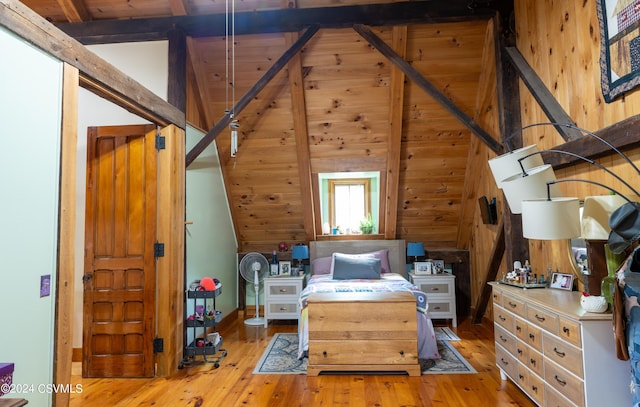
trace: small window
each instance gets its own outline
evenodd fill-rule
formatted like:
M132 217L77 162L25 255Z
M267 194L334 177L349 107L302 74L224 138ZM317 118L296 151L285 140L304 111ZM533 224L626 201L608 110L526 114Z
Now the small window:
M379 172L369 172L367 173L327 173L319 174L322 217L322 234L348 234L377 233L377 222L379 211ZM362 229L363 223L369 220L373 222L372 228Z

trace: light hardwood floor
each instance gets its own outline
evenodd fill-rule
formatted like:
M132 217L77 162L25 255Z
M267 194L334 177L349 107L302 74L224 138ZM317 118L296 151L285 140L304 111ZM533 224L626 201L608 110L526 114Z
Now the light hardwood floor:
M269 328L245 326L240 319L221 332L228 353L216 370L212 364L199 364L186 367L167 378L137 379L87 379L80 377L80 365L75 363L72 384L82 384L83 393L72 395L70 406L236 406L383 406L454 406L458 407L509 406L535 406L512 382L502 382L495 361L492 323L488 321L481 325L472 325L467 318L454 330L462 340L452 343L471 363L479 374L423 375L417 378L404 375L323 375L316 377L301 375L253 375L252 371L274 333L297 331L297 325L286 321L270 323Z

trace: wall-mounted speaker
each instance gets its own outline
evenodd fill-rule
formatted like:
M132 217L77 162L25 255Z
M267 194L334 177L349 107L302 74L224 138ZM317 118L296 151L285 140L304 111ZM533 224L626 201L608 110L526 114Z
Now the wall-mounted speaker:
M492 198L490 203L486 196L483 196L478 199L479 203L479 209L481 214L482 220L484 224L497 224L497 210L496 197Z

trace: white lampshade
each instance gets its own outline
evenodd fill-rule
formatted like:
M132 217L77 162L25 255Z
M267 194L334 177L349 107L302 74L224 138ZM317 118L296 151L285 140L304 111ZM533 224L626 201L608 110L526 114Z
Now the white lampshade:
M613 211L627 202L621 195L603 195L601 196L589 196L585 197L581 222L581 238L588 240L607 240L611 229L608 222L610 216Z
M503 191L512 213L517 214L522 213L521 204L522 200L530 200L547 198L547 183L556 180L555 174L551 165L546 164L527 170L527 176L523 176L521 172L507 178L502 181ZM560 190L556 184L551 184L549 190L551 199L552 198L561 196Z
M498 188L502 189L502 184L503 180L517 173L521 173L522 169L518 161L521 158L537 152L537 145L534 144L517 149L494 158L488 161L489 165ZM525 170L539 166L542 166L544 163L540 154L536 154L523 160L522 164Z
M522 220L523 236L528 239L549 240L554 240L569 239L579 237L581 233L580 222L580 203L578 198L554 198L550 199L544 199L528 200L522 201Z

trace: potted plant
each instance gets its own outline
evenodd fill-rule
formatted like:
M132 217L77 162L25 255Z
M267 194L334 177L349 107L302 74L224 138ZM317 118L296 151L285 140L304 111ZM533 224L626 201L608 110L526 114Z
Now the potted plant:
M360 229L361 233L366 234L370 234L373 232L374 224L370 212L367 216L367 218L360 221Z

